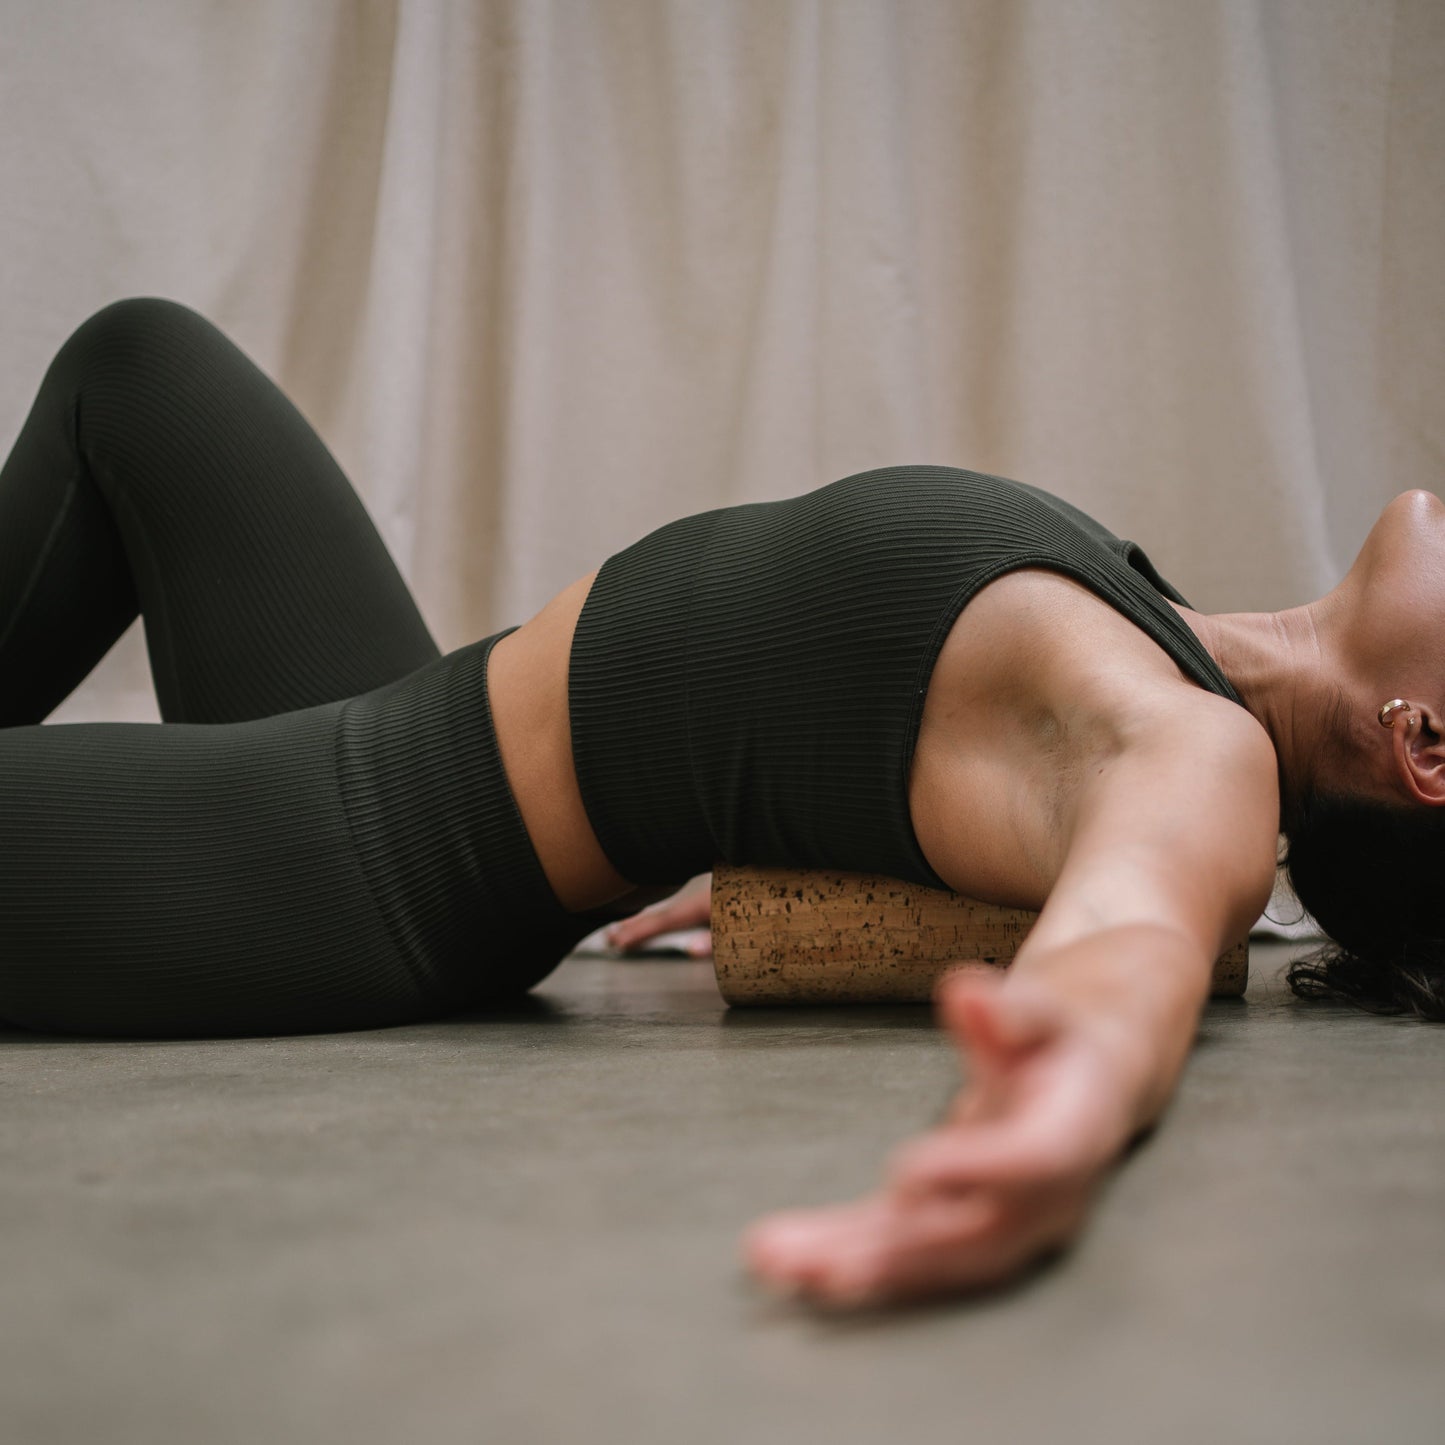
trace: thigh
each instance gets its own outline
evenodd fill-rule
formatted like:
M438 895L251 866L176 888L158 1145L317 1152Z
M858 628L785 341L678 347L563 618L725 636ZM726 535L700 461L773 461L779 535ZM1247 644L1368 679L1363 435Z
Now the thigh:
M356 698L230 725L99 723L15 727L0 735L0 1017L30 1029L110 1035L177 1036L288 1033L368 1028L438 1017L516 997L546 975L597 919L565 912L551 893L507 784L486 705L486 658L493 639L484 639Z
M444 999L408 971L380 917L352 849L332 764L337 703L267 719L222 725L100 723L28 726L0 731L0 786L8 802L0 817L0 1017L29 1029L99 1035L218 1036L364 1028L424 1019L444 1011Z

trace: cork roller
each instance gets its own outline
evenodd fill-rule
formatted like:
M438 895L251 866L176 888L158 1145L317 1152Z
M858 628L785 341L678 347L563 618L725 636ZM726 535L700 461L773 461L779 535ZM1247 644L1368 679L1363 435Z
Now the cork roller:
M717 983L726 1002L735 1005L907 1002L929 1002L934 983L949 966L973 960L1006 967L1038 914L984 903L962 895L892 879L852 873L717 865L712 872L711 921ZM1248 940L1229 949L1215 962L1213 996L1242 995L1248 978Z

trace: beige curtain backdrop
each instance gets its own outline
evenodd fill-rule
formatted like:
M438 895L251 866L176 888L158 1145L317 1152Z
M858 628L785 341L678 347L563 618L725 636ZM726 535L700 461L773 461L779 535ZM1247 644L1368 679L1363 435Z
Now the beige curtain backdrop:
M795 493L879 464L934 461L1000 473L1056 490L1144 547L1202 608L1273 608L1313 598L1336 582L1383 502L1407 487L1445 488L1445 4L1432 0L200 0L0 0L0 447L9 450L51 355L81 319L122 295L172 296L212 318L289 393L325 439L367 502L444 649L527 617L557 590L648 529L698 508ZM136 627L55 719L156 717Z

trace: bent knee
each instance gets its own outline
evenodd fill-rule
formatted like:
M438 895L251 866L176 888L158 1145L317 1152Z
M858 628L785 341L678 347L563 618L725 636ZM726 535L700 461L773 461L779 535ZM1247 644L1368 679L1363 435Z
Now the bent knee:
M101 354L110 362L136 363L155 346L170 347L179 338L218 331L214 325L197 311L181 302L157 296L136 296L118 299L102 307L79 324L63 344L60 354L71 358Z

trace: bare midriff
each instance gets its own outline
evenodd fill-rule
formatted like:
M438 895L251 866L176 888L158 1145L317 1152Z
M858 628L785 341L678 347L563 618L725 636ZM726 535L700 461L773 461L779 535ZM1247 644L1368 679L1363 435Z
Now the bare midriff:
M488 659L487 691L502 762L522 819L552 890L567 911L583 912L641 892L611 865L586 814L573 758L568 700L569 656L578 619L595 576L595 571L567 587L521 627L494 645Z

